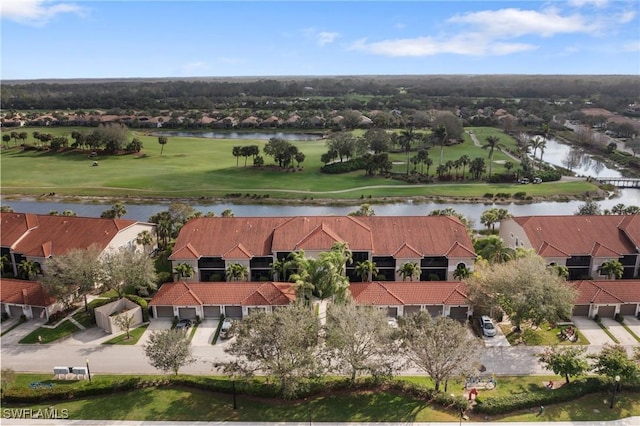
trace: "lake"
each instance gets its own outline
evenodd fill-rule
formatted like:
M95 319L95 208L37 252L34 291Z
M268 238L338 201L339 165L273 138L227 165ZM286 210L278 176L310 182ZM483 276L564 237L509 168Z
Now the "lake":
M322 139L324 137L319 134L307 133L294 133L272 132L199 132L177 131L168 131L166 132L158 133L159 135L181 137L191 137L211 139L218 139L263 140L268 140L275 137L290 141L314 141Z
M554 139L547 139L543 157L543 161L550 164L570 169L578 176L603 177L621 177L622 175L619 171L608 167L602 162L595 159L590 155L577 148L561 143ZM539 160L540 154L538 149L536 156Z
M409 201L402 203L372 205L377 216L424 216L433 210L450 207L474 221L477 228L481 227L480 218L484 211L493 207L504 208L515 216L538 215L573 215L584 202L580 201L556 202L542 202L526 204L457 203L453 202L441 203L432 202L422 203ZM357 206L340 206L260 205L246 205L227 203L202 205L194 203L190 204L198 211L205 213L212 211L219 216L225 209L231 209L235 216L258 217L326 215L345 215L357 209ZM55 211L73 210L78 216L99 217L102 212L110 208L111 204L94 204L43 202L27 200L3 200L1 204L10 206L14 211L44 214ZM154 214L168 209L168 203L144 204L129 204L125 202L127 213L123 218L145 221ZM602 209L609 209L618 203L640 206L640 189L627 188L620 191L622 196L605 200L599 202Z

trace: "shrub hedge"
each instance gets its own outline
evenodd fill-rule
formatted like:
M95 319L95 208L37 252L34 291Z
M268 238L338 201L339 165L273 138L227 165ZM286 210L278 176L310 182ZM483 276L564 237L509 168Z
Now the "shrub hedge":
M148 302L143 298L137 295L132 294L128 294L124 296L131 301L141 306L142 310L143 319L144 323L149 321L149 317Z

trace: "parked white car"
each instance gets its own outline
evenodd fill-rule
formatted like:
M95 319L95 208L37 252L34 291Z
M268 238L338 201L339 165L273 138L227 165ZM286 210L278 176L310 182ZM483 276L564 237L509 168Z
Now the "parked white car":
M487 316L481 316L479 320L479 324L482 331L482 334L487 337L493 337L495 336L497 332L495 327L491 319Z
M221 339L225 339L229 338L233 336L233 327L234 323L233 319L229 318L225 318L221 327L220 333L219 336Z

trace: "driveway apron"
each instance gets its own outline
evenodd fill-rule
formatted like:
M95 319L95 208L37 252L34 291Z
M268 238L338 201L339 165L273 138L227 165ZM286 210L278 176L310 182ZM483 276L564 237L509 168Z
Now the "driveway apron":
M615 343L600 327L595 321L586 317L573 316L572 321L578 329L578 331L584 335L589 341L590 345L594 345L599 346L606 344L613 344Z
M619 342L623 345L637 345L638 343L632 335L619 323L613 319L609 318L602 318L601 320L602 324L606 326L612 335L614 335Z

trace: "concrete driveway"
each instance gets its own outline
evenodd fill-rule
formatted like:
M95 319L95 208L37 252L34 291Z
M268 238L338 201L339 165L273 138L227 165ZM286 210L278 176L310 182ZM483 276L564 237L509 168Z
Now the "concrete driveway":
M610 333L623 345L638 345L638 343L632 335L618 322L611 318L602 318L601 321L604 326L606 326Z
M42 319L31 319L19 325L0 338L0 342L2 346L9 345L17 344L20 340L35 330L41 327L46 321ZM18 322L15 322L5 328L3 326L3 331L7 329Z
M594 320L584 317L575 316L571 318L572 321L578 329L578 331L584 335L589 341L590 345L594 345L599 346L606 344L616 344L600 327Z
M217 329L219 323L219 319L205 319L199 324L191 341L192 346L207 346L211 345L211 342Z
M484 343L485 347L500 347L511 346L506 337L500 325L501 324L496 324L496 335L493 337L487 337L483 335L482 339Z
M172 326L172 319L153 319L150 323L146 331L141 337L135 346L140 346L144 345L147 341L152 332L162 330L170 329Z
M640 320L639 320L635 317L629 316L625 316L624 319L625 324L629 327L634 334L640 337Z

